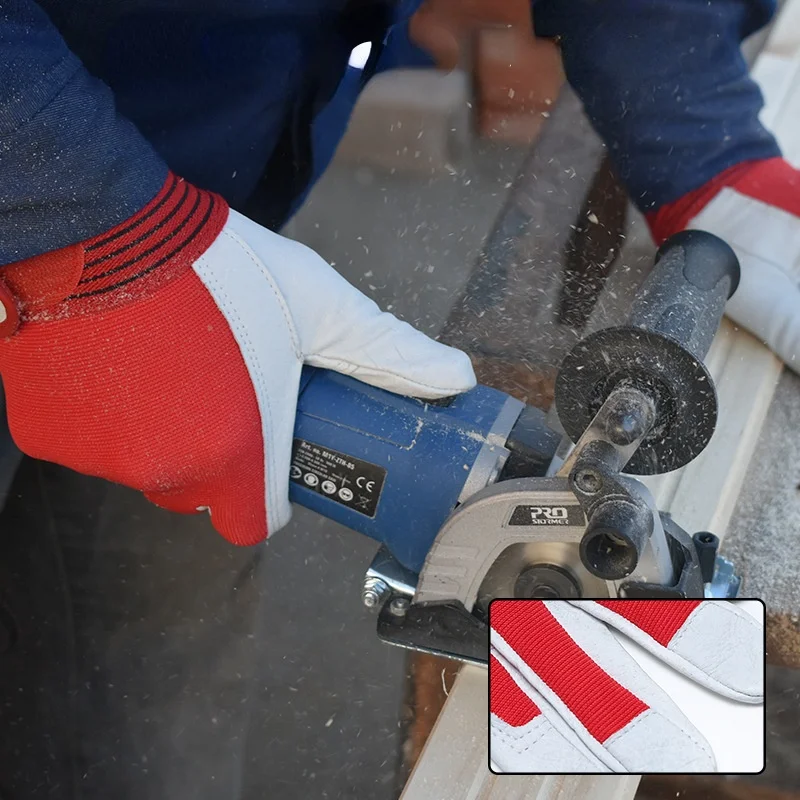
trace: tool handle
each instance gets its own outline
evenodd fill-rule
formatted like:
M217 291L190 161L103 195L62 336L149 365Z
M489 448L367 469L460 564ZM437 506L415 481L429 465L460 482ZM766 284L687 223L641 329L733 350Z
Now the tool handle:
M633 305L629 322L633 326L662 334L676 341L701 361L705 356L721 321L726 302L738 287L740 273L739 262L732 248L721 239L707 232L696 230L687 230L670 237L658 250L655 267L643 284Z

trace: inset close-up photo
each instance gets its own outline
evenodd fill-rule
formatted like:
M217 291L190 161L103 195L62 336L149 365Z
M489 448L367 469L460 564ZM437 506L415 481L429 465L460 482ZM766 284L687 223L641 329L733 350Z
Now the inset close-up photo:
M0 800L800 800L800 0L0 0Z
M537 774L608 773L758 773L764 769L764 604L759 600L496 600L490 606L490 768L497 773Z

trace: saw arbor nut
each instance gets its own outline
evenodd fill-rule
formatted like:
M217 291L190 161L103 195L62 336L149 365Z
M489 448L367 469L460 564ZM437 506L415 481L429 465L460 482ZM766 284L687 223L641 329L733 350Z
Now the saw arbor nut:
M590 495L598 492L602 486L602 478L594 471L589 469L585 469L577 472L574 479L576 486L583 492Z
M542 563L530 566L521 572L515 583L514 594L515 598L542 599L570 598L575 600L581 596L581 589L573 574L568 570L555 564Z

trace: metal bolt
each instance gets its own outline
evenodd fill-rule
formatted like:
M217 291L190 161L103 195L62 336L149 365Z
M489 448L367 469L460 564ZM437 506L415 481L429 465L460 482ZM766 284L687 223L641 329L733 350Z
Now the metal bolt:
M575 477L574 481L579 490L587 494L593 494L600 490L601 484L600 476L594 470L581 470Z
M608 415L605 424L605 431L611 442L618 446L627 446L644 437L653 425L655 417L655 409L652 401L637 390L624 390L618 390L618 395L614 398L616 402L608 409Z
M405 616L410 605L409 599L405 597L394 597L389 606L389 610L392 615L397 617L401 617Z
M389 586L382 579L375 577L367 577L365 580L362 595L362 600L365 606L369 608L376 608L383 602L390 592Z
M646 431L646 424L637 414L630 412L610 417L606 425L606 430L607 434L613 443L619 446L625 446L631 444L635 441L643 436Z

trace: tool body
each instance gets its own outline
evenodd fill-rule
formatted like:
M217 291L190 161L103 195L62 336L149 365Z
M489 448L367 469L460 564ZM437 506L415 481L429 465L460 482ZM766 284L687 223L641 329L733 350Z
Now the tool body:
M556 409L567 438L547 427L545 414L485 385L439 404L400 397L338 374L307 368L301 385L290 478L290 499L375 539L383 545L366 576L364 602L379 608L378 635L393 643L484 664L488 656L485 621L488 605L495 597L691 597L735 595L739 583L731 565L716 554L717 538L705 531L691 536L658 509L647 488L633 476L658 474L685 466L703 450L713 433L717 411L716 391L703 359L721 320L725 303L738 284L738 261L729 246L710 234L689 230L669 239L658 252L654 269L639 290L627 325L599 331L580 341L565 358L556 381Z
M306 367L302 376L292 457L290 499L385 544L405 567L418 571L448 514L473 491L496 481L508 455L505 444L525 404L490 387L480 386L442 406L389 393L337 373ZM542 475L559 439L543 430Z

